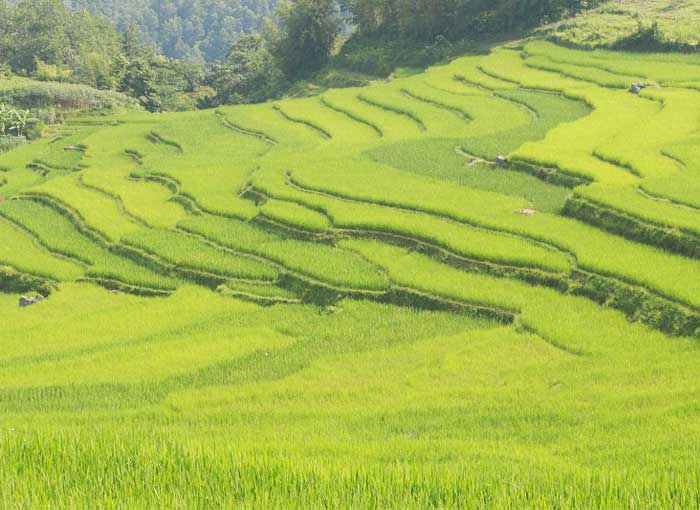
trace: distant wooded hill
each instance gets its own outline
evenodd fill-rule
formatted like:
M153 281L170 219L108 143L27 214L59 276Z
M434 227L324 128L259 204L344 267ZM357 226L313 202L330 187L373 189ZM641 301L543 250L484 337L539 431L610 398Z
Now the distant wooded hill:
M163 54L175 58L184 58L200 61L214 61L225 57L233 42L242 34L256 32L260 29L263 19L273 13L277 0L64 0L67 7L74 9L88 9L91 13L103 15L113 20L122 32L131 22L139 26L146 42L154 43Z

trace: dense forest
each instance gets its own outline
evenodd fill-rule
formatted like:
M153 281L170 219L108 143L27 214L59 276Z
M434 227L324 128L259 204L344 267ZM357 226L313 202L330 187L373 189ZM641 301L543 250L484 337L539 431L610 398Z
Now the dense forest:
M526 30L542 22L558 19L597 4L601 0L284 0L149 0L138 2L134 0L0 0L0 71L45 81L78 83L103 90L120 92L137 99L148 111L183 110L227 104L256 102L281 96L301 80L311 79L321 69L333 68L376 75L387 75L398 65L424 66L460 52L459 41L476 41L490 34L506 34ZM355 84L341 78L328 86Z
M202 62L220 60L225 57L234 41L244 34L257 33L260 29L264 18L273 15L276 0L65 0L67 6L74 10L87 10L93 14L103 15L114 21L120 31L124 31L130 24L136 24L140 29L145 42L155 44L159 51L168 57Z
M224 60L231 46L242 35L260 32L266 18L275 18L277 4L297 3L273 0L63 0L65 5L73 11L88 10L91 14L108 17L122 33L132 24L138 26L144 43L152 44L165 56L199 62L211 62ZM351 16L353 24L364 33L375 33L380 30L420 40L431 39L439 35L449 38L460 37L470 33L500 32L556 19L599 4L603 0L337 0L338 9Z
M362 33L370 34L379 31L399 34L405 37L423 41L432 39L439 35L449 39L469 35L489 33L502 33L510 30L528 28L540 23L572 15L579 11L600 4L604 0L350 0L349 7L352 13L354 23Z

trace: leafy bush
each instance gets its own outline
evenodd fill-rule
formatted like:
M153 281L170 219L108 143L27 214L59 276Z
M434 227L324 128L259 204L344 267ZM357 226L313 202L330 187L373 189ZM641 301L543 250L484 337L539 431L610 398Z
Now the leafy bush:
M380 35L362 36L358 35L350 39L344 46L340 54L333 59L334 66L376 76L388 76L398 67L424 68L439 61L443 61L452 56L475 49L473 43L463 40L451 42L442 35L437 35L431 44L420 43L410 38L397 38L391 35Z
M139 104L135 100L117 92L105 91L100 91L89 86L73 84L63 84L52 82L40 83L36 82L27 86L0 90L0 102L10 103L23 108L46 108L55 107L69 109L90 109L95 110L122 107L136 108Z
M3 152L11 150L25 143L28 140L24 137L16 136L0 136L0 152Z

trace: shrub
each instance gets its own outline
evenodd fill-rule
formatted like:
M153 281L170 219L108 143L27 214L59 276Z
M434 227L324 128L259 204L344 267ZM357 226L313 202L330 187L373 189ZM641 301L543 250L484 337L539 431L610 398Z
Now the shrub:
M0 136L0 152L3 152L11 150L25 143L28 140L24 137L16 136Z
M41 83L36 82L29 85L6 89L0 91L0 102L10 103L19 107L32 109L37 108L46 108L55 107L69 109L110 109L118 107L127 107L134 108L138 105L137 101L120 93L108 91L100 91L88 86L72 84L64 84L52 82Z

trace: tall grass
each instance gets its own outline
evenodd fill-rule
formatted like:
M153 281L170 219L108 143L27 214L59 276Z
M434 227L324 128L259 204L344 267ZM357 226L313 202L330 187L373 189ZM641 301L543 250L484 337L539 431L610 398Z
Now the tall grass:
M274 456L194 453L157 438L146 443L135 436L123 442L105 433L96 437L60 435L49 438L13 436L2 439L3 507L10 509L48 507L60 509L98 508L102 509L131 508L213 509L222 508L261 509L272 508L307 509L347 508L415 509L451 509L464 508L506 510L525 508L542 510L554 508L614 510L622 507L631 509L662 508L674 509L695 508L698 489L698 473L671 473L655 479L633 474L600 474L583 471L570 474L508 472L478 475L447 468L424 469L399 465L383 468L344 468L336 466L313 466ZM89 501L79 494L91 494ZM21 464L11 460L22 458Z

